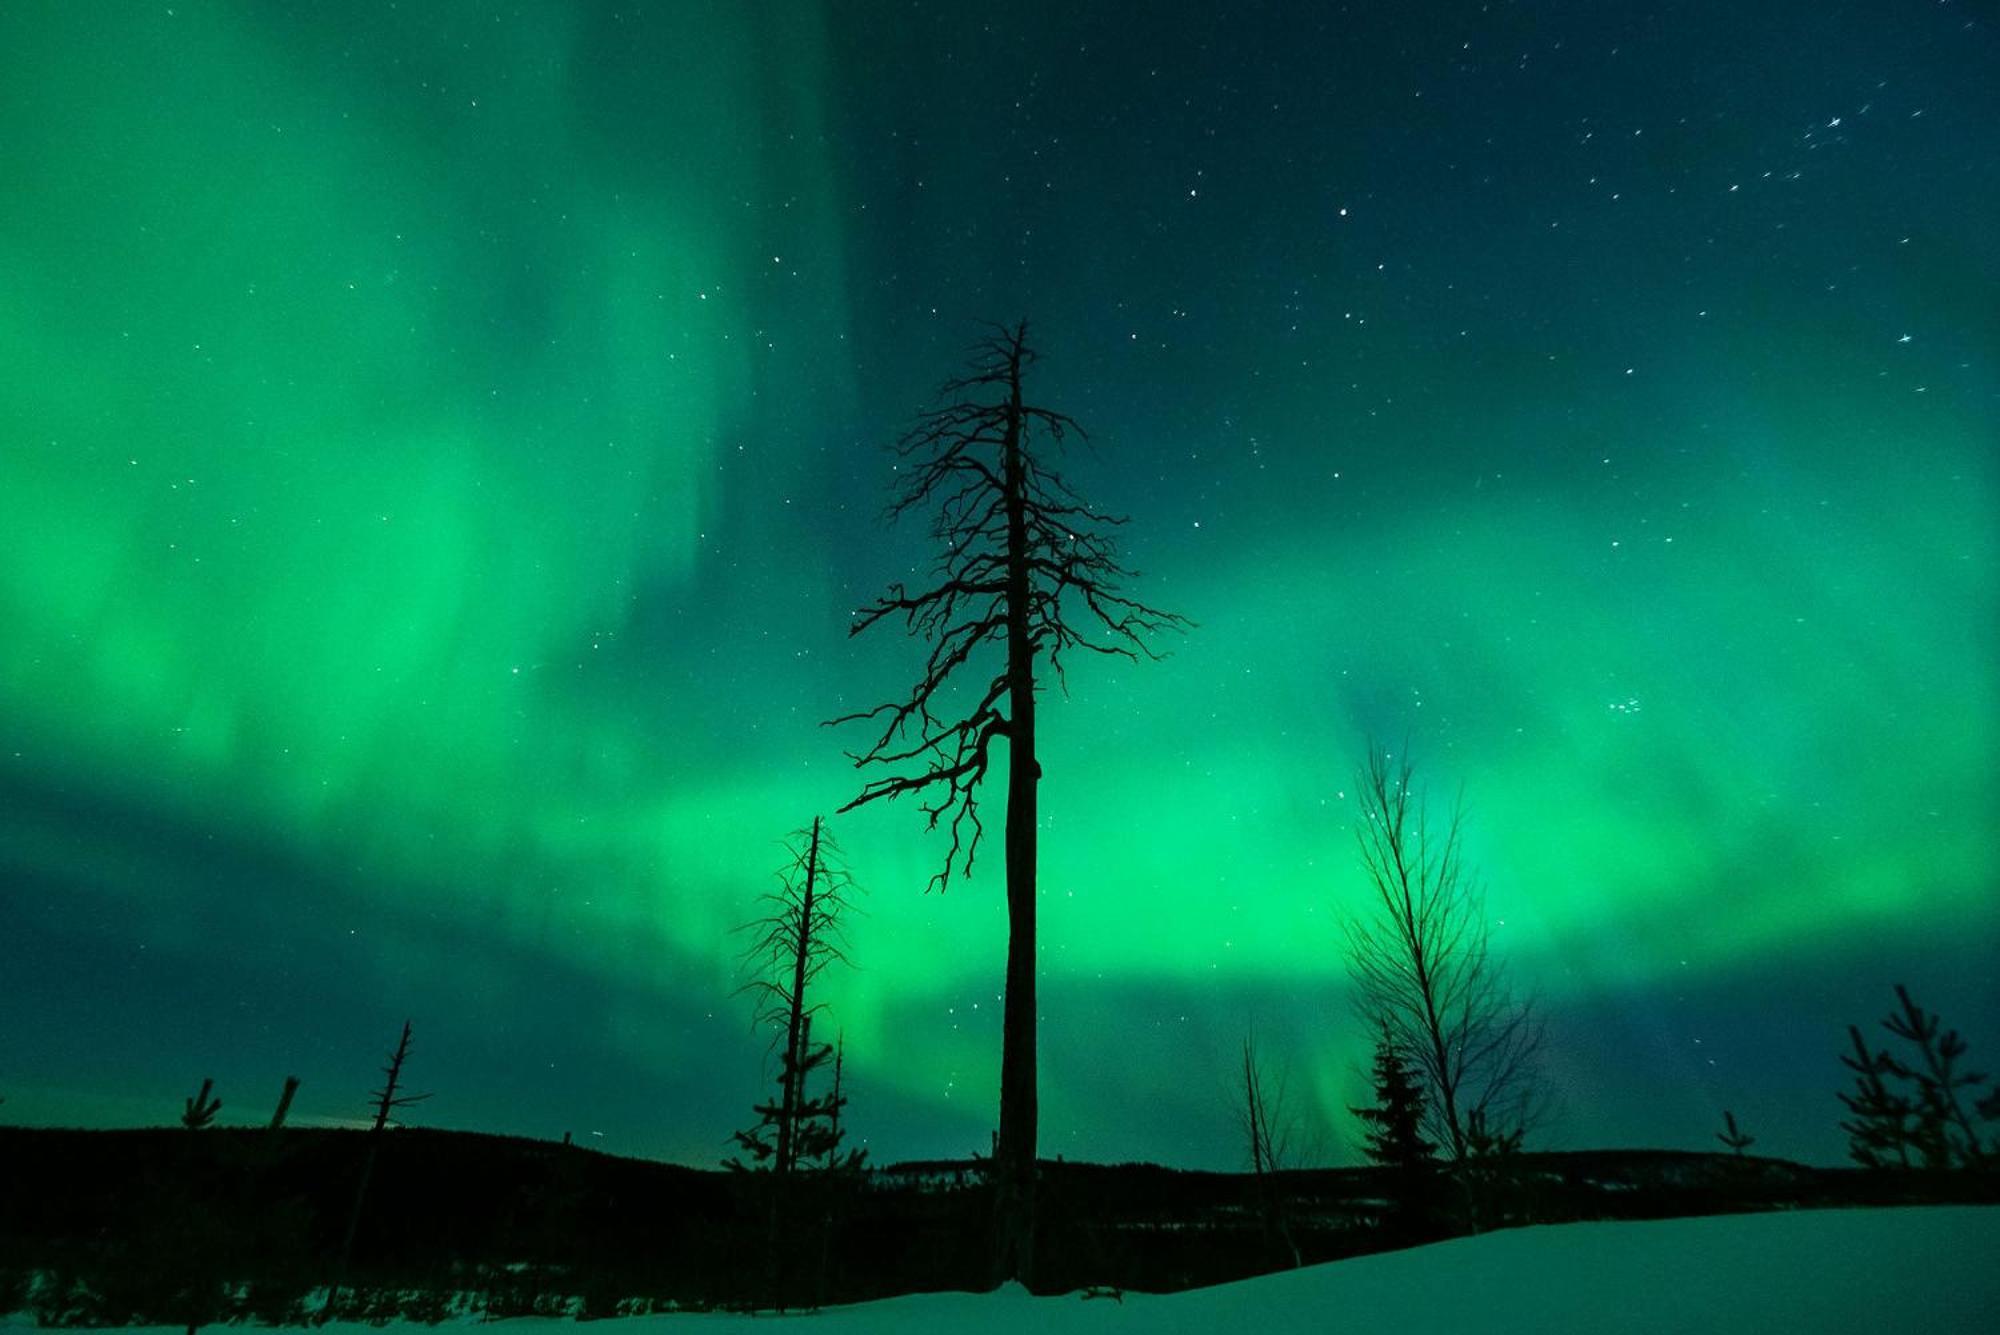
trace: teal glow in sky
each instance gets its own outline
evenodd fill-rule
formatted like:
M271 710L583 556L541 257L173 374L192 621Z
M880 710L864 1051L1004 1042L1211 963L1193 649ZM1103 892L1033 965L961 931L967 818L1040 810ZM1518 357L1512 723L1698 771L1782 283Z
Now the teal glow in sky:
M1235 1167L1227 1065L1253 1023L1341 1159L1364 1046L1344 996L1336 918L1360 893L1347 790L1365 737L1407 738L1442 799L1462 786L1499 941L1548 1007L1565 1114L1544 1143L1702 1145L1728 1105L1773 1153L1836 1160L1840 1038L1907 980L1990 1060L2000 1043L1996 482L2000 381L2000 46L1969 6L1681 4L1645 17L1581 3L1188 14L1135 31L1074 7L504 5L34 4L0 14L0 545L0 1094L26 1123L163 1121L204 1074L248 1120L296 1073L305 1117L353 1117L402 1017L416 1017L426 1120L712 1163L765 1084L729 937L782 859L781 837L858 790L826 718L895 694L917 651L888 635L848 641L849 612L924 556L919 533L881 529L891 440L987 318L1034 321L1043 398L1093 431L1072 475L1128 529L1141 595L1200 622L1163 664L1086 664L1043 710L1043 1152ZM995 1117L1003 914L995 861L942 897L921 892L942 848L905 806L838 823L865 900L849 972L828 985L848 1055L853 1130L879 1160L984 1150Z

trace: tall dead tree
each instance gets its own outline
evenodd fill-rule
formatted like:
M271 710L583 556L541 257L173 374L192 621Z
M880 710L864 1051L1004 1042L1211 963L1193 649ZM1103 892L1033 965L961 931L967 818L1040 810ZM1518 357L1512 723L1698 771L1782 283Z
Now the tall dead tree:
M832 1045L811 1043L811 1018L824 1007L809 1000L809 988L830 963L847 963L842 919L849 909L854 882L839 860L838 849L821 818L815 817L809 828L795 832L787 843L791 858L779 872L777 888L759 899L766 912L741 928L754 936L743 957L756 974L742 989L756 998L755 1023L772 1031L780 1062L777 1098L756 1107L760 1124L733 1137L755 1165L767 1164L778 1175L791 1174L800 1164L817 1159L832 1161L838 1143L838 1093L813 1099L806 1091L809 1075L834 1057ZM731 1167L749 1166L731 1159Z
M1433 828L1407 759L1393 767L1386 752L1372 744L1357 782L1362 811L1356 834L1372 897L1367 908L1346 918L1349 966L1364 1017L1372 1030L1382 1030L1416 1069L1426 1091L1426 1133L1460 1164L1472 1153L1474 1124L1503 1139L1524 1129L1539 1114L1542 1093L1537 1061L1544 1031L1531 1003L1514 995L1502 962L1491 953L1484 895L1462 857L1463 806L1457 803L1443 828Z
M1055 464L1068 438L1083 434L1071 416L1027 402L1023 378L1036 359L1023 324L994 328L975 346L967 372L943 384L938 400L896 444L898 483L887 513L891 522L913 511L928 511L937 554L927 586L914 592L900 581L854 616L851 635L893 619L931 646L922 671L906 698L830 721L869 723L879 728L867 750L850 754L857 766L884 768L846 808L915 794L932 830L945 823L951 840L931 887L943 890L955 870L969 876L982 833L979 798L997 739L1008 743L1004 852L1009 935L1004 994L999 1129L995 1145L995 1278L1028 1280L1033 1258L1035 1161L1038 1117L1036 1078L1036 856L1037 804L1036 695L1043 667L1064 685L1065 655L1074 651L1126 657L1156 657L1148 637L1188 623L1123 595L1122 584L1134 574L1120 563L1109 531L1125 521L1098 512L1068 485Z
M411 1050L412 1023L406 1019L398 1043L383 1069L384 1085L371 1093L373 1116L367 1135L367 1148L344 1233L334 1276L319 1316L321 1322L329 1321L345 1277L376 1163L383 1134L393 1125L400 1110L429 1098L430 1094L409 1094L402 1091L403 1070Z

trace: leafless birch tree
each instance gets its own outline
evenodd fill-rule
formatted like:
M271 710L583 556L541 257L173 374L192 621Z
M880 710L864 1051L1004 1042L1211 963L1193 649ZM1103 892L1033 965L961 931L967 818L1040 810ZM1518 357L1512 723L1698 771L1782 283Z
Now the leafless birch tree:
M1249 1150L1254 1185L1269 1241L1295 1268L1302 1262L1274 1174L1291 1166L1296 1123L1287 1105L1288 1082L1282 1070L1273 1078L1258 1054L1254 1036L1245 1036L1242 1051L1242 1085L1238 1116Z
M1460 1162L1475 1150L1473 1128L1485 1125L1504 1135L1526 1128L1542 1110L1543 1091L1537 1066L1544 1028L1531 1002L1515 995L1503 962L1492 953L1484 892L1462 860L1463 803L1457 802L1442 827L1433 825L1407 759L1393 766L1387 753L1372 744L1357 781L1362 814L1355 833L1371 893L1367 907L1347 917L1348 963L1369 1029L1385 1029L1394 1045L1415 1068L1427 1093L1425 1132Z

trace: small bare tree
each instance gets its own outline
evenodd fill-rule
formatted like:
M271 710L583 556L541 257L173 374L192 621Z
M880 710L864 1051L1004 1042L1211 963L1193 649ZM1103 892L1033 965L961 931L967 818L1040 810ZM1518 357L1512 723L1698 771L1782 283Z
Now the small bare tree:
M1514 994L1503 964L1492 952L1483 891L1462 860L1463 803L1457 803L1442 828L1432 826L1408 760L1392 766L1388 754L1372 743L1357 782L1362 815L1355 834L1371 892L1369 907L1346 918L1348 960L1361 1011L1371 1030L1382 1031L1414 1067L1426 1091L1425 1133L1461 1164L1475 1149L1473 1133L1514 1139L1543 1112L1544 1094L1537 1062L1545 1030L1531 1002Z
M1253 1034L1245 1037L1242 1050L1242 1085L1238 1116L1248 1147L1254 1185L1269 1241L1295 1268L1302 1263L1274 1174L1293 1165L1292 1156L1296 1124L1287 1105L1287 1080L1281 1068L1275 1076L1268 1074L1258 1052Z
M1854 1055L1842 1055L1840 1061L1857 1075L1854 1092L1841 1092L1837 1096L1852 1116L1838 1125L1849 1134L1849 1156L1866 1169L1909 1168L1912 1144L1911 1121L1917 1113L1911 1098L1890 1087L1887 1079L1897 1075L1897 1063L1886 1050L1870 1051L1859 1027L1847 1026Z
M755 1024L771 1030L780 1061L778 1098L757 1106L759 1126L734 1135L740 1149L781 1176L814 1159L833 1160L838 1141L837 1104L840 1094L814 1099L806 1091L808 1075L834 1057L833 1045L811 1043L811 1018L824 1007L807 1000L810 987L830 963L847 963L842 917L850 910L853 880L839 861L838 848L821 818L815 817L810 827L794 832L788 842L789 860L778 874L778 887L760 898L766 913L742 927L754 936L743 958L758 974L742 987L756 999ZM730 1167L746 1166L733 1158Z
M402 1084L404 1068L411 1051L412 1024L406 1019L398 1043L383 1069L384 1085L371 1093L373 1116L367 1135L367 1148L343 1237L334 1276L318 1318L323 1323L330 1319L347 1271L377 1159L383 1134L392 1126L399 1111L429 1098L430 1094L408 1094Z

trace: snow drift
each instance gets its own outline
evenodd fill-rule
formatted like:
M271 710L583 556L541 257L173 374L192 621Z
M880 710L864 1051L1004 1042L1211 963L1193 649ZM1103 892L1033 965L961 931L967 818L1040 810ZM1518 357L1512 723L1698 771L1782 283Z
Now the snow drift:
M674 1314L630 1318L613 1324L628 1335L722 1335L796 1327L820 1335L952 1335L1009 1332L1163 1335L1309 1335L1370 1331L1407 1335L1508 1335L1529 1332L1699 1332L1703 1335L1823 1335L1840 1332L1992 1335L2000 1326L2000 1205L1811 1211L1530 1227L1353 1259L1177 1294L1035 1297L1015 1286L990 1294L922 1294L798 1315ZM510 1328L577 1327L559 1319L520 1319ZM332 1325L342 1335L364 1335L374 1327ZM20 1329L29 1319L19 1313L0 1325Z

